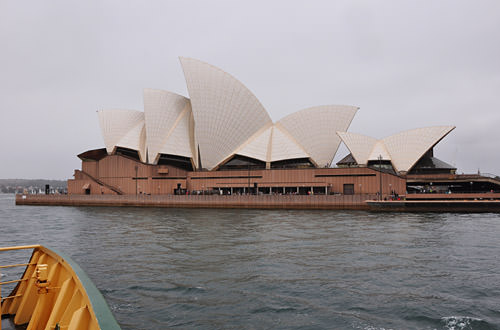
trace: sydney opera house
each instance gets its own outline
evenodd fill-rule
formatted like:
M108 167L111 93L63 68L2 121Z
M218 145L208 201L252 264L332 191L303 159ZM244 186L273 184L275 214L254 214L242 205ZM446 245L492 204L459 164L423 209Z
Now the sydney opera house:
M98 113L105 148L86 151L78 155L82 162L82 169L75 171L74 179L68 180L69 194L242 194L404 194L409 190L425 189L440 177L443 183L434 183L435 189L470 189L469 179L462 186L455 178L453 186L446 181L456 173L454 167L434 157L433 147L453 130L455 126L436 126L409 130L381 139L374 138L347 131L358 109L354 106L336 105L315 106L295 112L276 122L272 121L267 111L249 89L231 75L209 64L190 58L180 58L190 98L163 90L144 89L144 111L128 110L103 110ZM331 164L341 143L345 144L351 153L335 164Z

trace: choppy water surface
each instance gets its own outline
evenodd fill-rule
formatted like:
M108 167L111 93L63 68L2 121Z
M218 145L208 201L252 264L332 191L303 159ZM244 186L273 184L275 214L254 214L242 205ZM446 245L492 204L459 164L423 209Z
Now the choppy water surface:
M1 246L38 243L65 251L77 261L102 292L123 329L163 329L169 327L215 329L224 328L283 329L498 329L500 322L500 214L417 214L322 211L167 209L14 206L13 195L0 195Z

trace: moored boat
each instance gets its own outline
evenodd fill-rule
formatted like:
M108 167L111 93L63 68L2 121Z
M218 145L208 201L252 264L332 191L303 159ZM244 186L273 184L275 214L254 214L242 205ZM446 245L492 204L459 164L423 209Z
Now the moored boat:
M62 253L39 245L0 248L0 261L3 254L10 251L32 249L31 257L28 263L18 262L0 266L0 271L20 267L26 267L20 279L10 280L0 280L0 294L3 286L16 284L11 293L5 296L1 295L1 303L0 312L4 328L23 325L28 329L120 329L120 328L103 297L99 291L81 268L72 260Z

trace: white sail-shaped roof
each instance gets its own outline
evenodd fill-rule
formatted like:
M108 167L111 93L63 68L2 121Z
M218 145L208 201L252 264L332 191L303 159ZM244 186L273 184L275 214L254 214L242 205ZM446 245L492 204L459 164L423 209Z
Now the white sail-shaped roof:
M269 161L268 152L270 145L271 138L272 134L273 126L269 126L268 128L264 129L261 133L257 133L257 135L254 139L250 139L248 143L242 146L242 148L236 151L237 154L248 157L267 162Z
M158 152L158 153L175 155L193 158L192 150L190 140L190 128L191 108L189 103L187 103L186 107L180 114L171 130L170 130L165 143Z
M209 64L193 59L180 57L180 59L184 72L195 122L195 135L199 148L202 166L208 169L212 169L229 157L242 145L253 136L262 128L272 122L267 112L257 98L239 81L227 73Z
M381 155L383 160L390 160L394 168L397 172L408 172L418 161L421 157L455 128L454 126L435 126L433 127L420 128L401 132L390 136L380 140L358 134L343 132L337 133L350 151L358 164L365 165L371 160L377 160Z
M144 112L128 110L111 110L99 112L99 118L107 152L111 154L117 146L137 150L142 161L157 164L160 154L167 154L191 158L195 167L201 166L210 170L217 169L221 164L237 154L269 163L287 159L308 158L317 166L329 165L336 152L341 139L334 132L346 130L358 108L349 106L321 106L305 109L285 117L275 125L258 99L239 81L227 73L209 64L191 58L180 58L188 89L191 99L167 91L152 89L144 89Z
M294 139L297 143L301 145L315 163L319 166L329 166L333 159L336 153L341 141L336 131L346 131L359 108L352 106L326 105L307 108L291 114L285 117L278 122Z
M260 160L266 162L271 162L288 159L305 158L311 158L298 143L285 131L277 125L272 125L252 139L240 149L236 151L237 154Z
M337 132L338 135L342 140L347 147L358 164L362 165L366 165L373 150L378 140L374 138L360 134L347 132Z
M369 161L378 160L391 160L391 157L383 141L377 141L373 147L373 148L368 159Z
M387 137L383 139L384 144L391 157L394 168L398 171L409 171L422 156L455 128L454 126L436 126L432 127L420 128L406 131Z
M310 158L310 155L299 145L296 142L287 132L281 129L279 125L274 125L272 132L272 141L270 147L270 157L269 161L271 162L289 159L306 158Z
M191 109L189 99L177 94L166 91L153 89L144 89L144 102L145 120L147 140L148 158L151 163L156 163L160 153L177 155L192 158L192 153L189 122L191 114Z
M144 113L140 111L130 110L121 110L115 109L113 110L104 110L98 111L98 115L102 134L108 154L110 154L114 151L115 147L122 147L137 150L142 161L145 161L145 151L146 137L144 128L145 124Z
M138 151L141 162L146 162L146 133L144 121L130 130L120 139L116 145L118 147L122 147Z

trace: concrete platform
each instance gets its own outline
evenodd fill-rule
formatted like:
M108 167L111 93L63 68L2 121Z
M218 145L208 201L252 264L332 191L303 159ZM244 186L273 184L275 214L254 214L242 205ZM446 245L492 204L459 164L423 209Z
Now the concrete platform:
M447 200L417 200L395 201L384 201L370 200L366 201L370 210L375 211L408 212L466 212L477 213L500 212L500 200L453 200L449 199Z
M256 195L135 195L16 195L16 205L81 206L123 206L148 207L193 208L245 208L268 209L325 209L348 210L368 210L369 206L364 202L368 199L373 199L376 195Z

